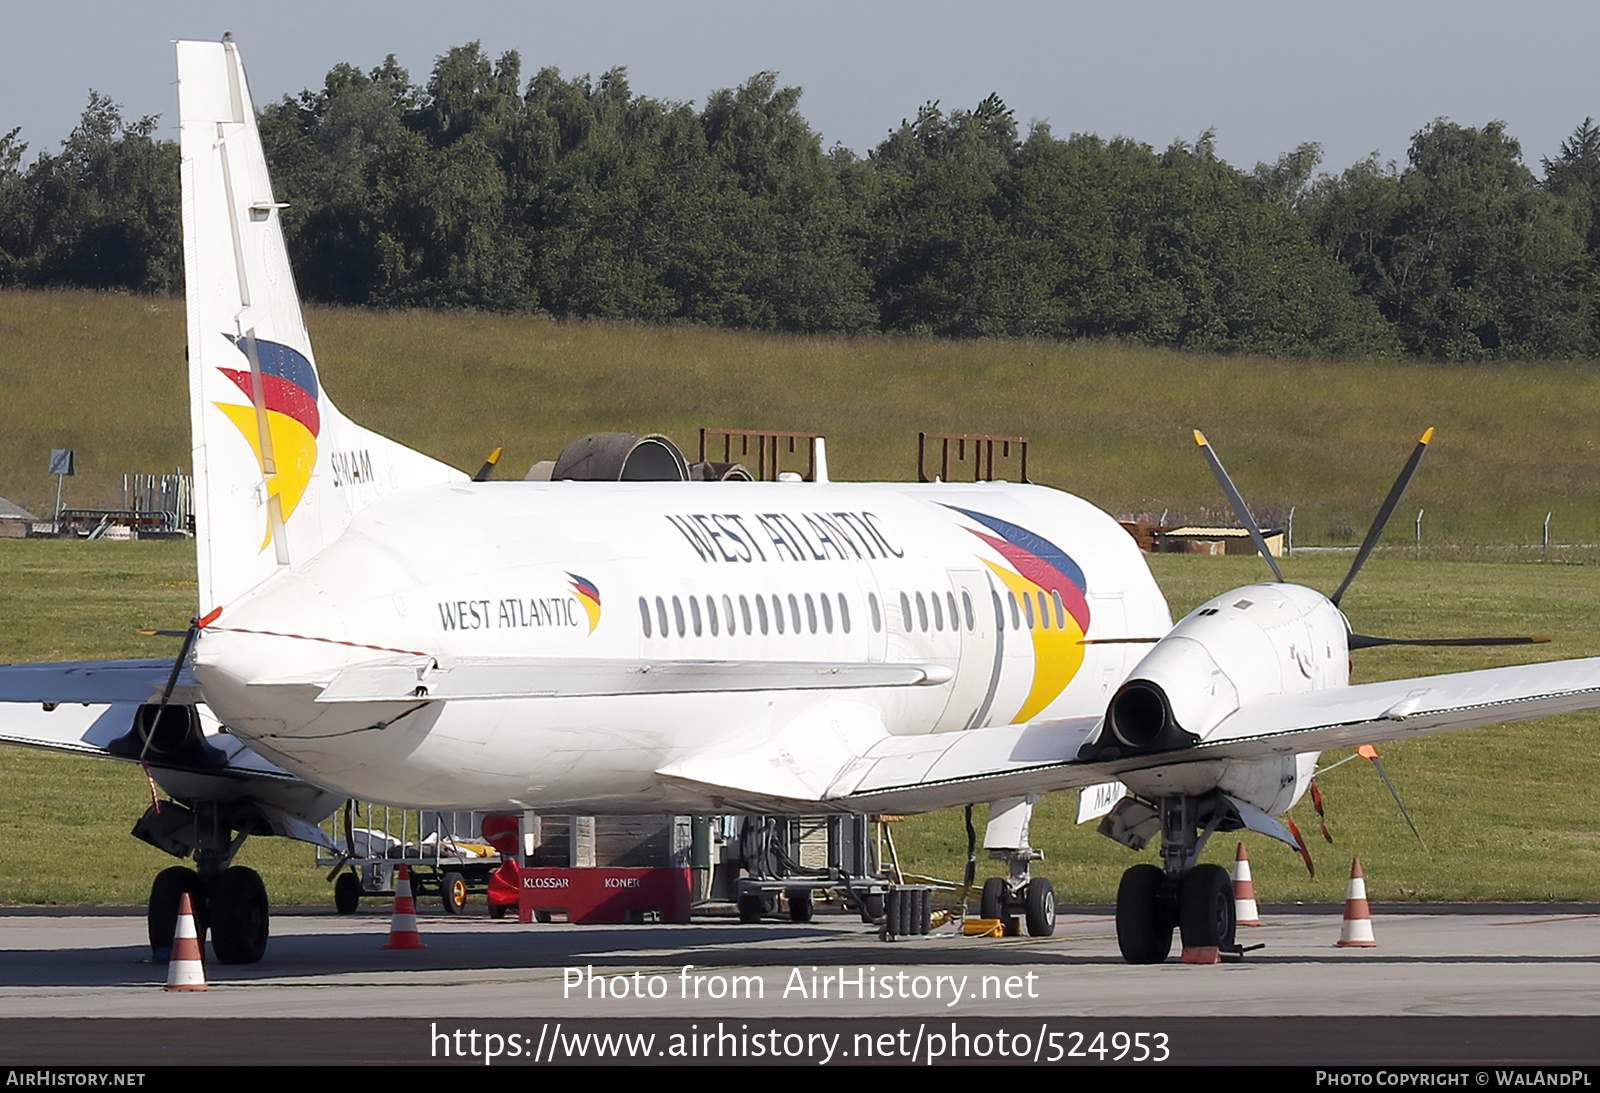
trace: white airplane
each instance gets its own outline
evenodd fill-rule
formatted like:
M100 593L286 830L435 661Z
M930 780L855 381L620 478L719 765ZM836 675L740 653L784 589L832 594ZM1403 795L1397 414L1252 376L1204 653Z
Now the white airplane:
M1196 861L1210 833L1247 827L1295 842L1276 819L1305 793L1320 749L1398 739L1600 706L1600 660L1579 660L1350 686L1347 656L1361 643L1332 598L1279 580L1233 589L1176 623L1133 541L1110 517L1079 498L1034 485L831 484L821 463L814 483L481 482L350 422L327 396L306 334L239 52L230 41L178 43L188 348L199 583L197 619L179 659L0 668L0 741L141 760L173 799L140 821L144 837L198 864L164 871L151 891L152 944L169 937L179 890L202 893L220 960L258 961L267 943L267 897L259 876L231 861L247 835L273 833L323 842L314 826L348 796L411 807L576 813L901 813L992 801L1000 812L1043 792L1122 783L1130 793L1110 806L1101 830L1137 849L1160 833L1163 865L1134 865L1118 891L1118 943L1131 963L1165 960L1177 926L1187 947L1230 947L1234 912L1226 871ZM1050 882L1020 875L984 897L1024 906L1034 933L1054 928ZM1421 452L1421 444L1351 572L1360 566Z

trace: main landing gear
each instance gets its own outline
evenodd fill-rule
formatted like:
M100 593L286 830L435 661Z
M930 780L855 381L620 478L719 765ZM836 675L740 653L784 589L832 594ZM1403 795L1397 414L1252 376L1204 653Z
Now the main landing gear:
M1234 903L1231 878L1222 866L1196 863L1205 842L1223 817L1220 809L1208 809L1209 815L1201 816L1202 799L1173 795L1157 800L1161 823L1163 867L1143 863L1126 870L1118 889L1116 917L1118 944L1125 961L1132 964L1159 964L1170 955L1173 930L1178 929L1184 949L1236 954Z
M152 884L147 910L147 926L153 961L164 964L169 959L183 893L190 896L197 935L203 948L208 932L216 959L222 964L249 964L261 961L268 943L270 911L266 889L260 875L250 868L230 864L248 835L245 829L230 837L236 825L247 826L238 816L225 815L217 802L195 801L193 811L174 801L165 801L160 812L150 810L133 833L179 857L194 855L197 868L176 865L160 872Z

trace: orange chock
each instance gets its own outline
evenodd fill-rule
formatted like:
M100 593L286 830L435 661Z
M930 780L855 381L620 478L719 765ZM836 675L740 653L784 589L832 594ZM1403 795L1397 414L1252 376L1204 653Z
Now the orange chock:
M1255 927L1261 925L1250 866L1245 844L1240 841L1237 846L1236 861L1232 877L1235 906L1236 925Z
M165 989L171 991L204 991L208 989L203 968L203 955L195 924L191 896L187 891L180 894L178 917L168 967L168 975Z
M399 869L389 939L382 948L386 950L419 950L427 947L421 940L418 932L415 905L409 877L409 867L402 865Z
M1339 947L1377 947L1374 936L1361 861L1357 857L1353 862L1344 911Z

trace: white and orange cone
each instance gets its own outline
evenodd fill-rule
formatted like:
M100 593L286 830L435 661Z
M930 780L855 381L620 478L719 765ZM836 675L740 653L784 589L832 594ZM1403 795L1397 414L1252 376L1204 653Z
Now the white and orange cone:
M1232 877L1235 906L1236 925L1256 927L1261 925L1248 856L1243 841L1237 844L1236 861Z
M411 889L408 866L400 866L388 942L382 948L386 950L417 950L427 948L418 934L414 896Z
M1377 947L1374 937L1369 904L1367 899L1364 874L1358 857L1353 862L1345 906L1340 940L1336 944L1340 947Z
M204 991L208 989L203 968L203 956L194 920L191 895L183 891L180 895L178 917L168 967L168 975L165 989L171 991Z

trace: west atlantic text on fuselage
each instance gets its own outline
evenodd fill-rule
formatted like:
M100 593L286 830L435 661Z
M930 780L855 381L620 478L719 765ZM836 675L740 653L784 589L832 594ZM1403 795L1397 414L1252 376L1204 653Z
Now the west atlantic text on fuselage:
M709 563L797 562L835 560L861 560L904 556L904 552L890 543L881 529L879 518L872 512L772 513L761 514L707 513L666 515L666 519L688 542L702 561Z
M589 622L586 612L581 609L576 598L567 597L534 598L466 599L437 602L441 627L445 631L545 627L576 627Z

